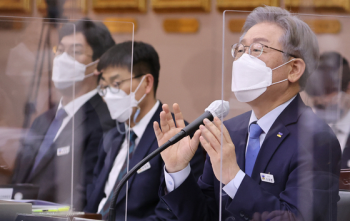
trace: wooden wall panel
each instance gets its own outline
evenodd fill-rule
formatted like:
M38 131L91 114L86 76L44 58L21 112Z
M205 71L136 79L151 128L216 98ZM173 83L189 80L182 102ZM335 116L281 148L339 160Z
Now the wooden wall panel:
M29 0L0 0L0 11L3 12L19 12L30 13L31 11L31 1Z
M284 0L286 9L290 8L294 11L298 11L301 9L314 9L324 11L337 11L350 12L350 1L348 0Z
M146 12L147 10L146 0L93 0L93 9L97 12L102 12L100 13L107 12Z
M151 0L152 2L152 7L154 11L159 12L179 12L177 11L183 12L187 11L188 12L199 12L197 11L205 12L209 12L210 10L210 0Z
M221 11L228 10L246 10L244 9L250 10L255 9L253 8L265 5L274 6L279 6L279 0L217 0L217 5L216 3L217 8Z

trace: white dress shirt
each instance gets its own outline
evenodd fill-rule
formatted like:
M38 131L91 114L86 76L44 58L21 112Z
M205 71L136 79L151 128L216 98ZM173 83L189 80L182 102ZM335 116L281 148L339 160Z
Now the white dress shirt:
M110 172L107 180L105 185L104 192L106 197L102 199L99 205L98 210L100 212L112 191L117 179L126 159L128 146L126 137L125 137L121 147L115 160L114 161L113 166ZM156 103L148 113L135 125L132 129L137 136L136 140L135 141L135 147L134 151L135 151L140 140L145 131L147 126L160 105L159 101L156 102ZM126 131L128 130L128 126L125 124Z
M342 152L343 152L348 138L350 133L350 111L348 111L348 112L343 118L339 119L336 123L328 125L333 129L333 130L340 144Z
M266 136L266 135L277 118L288 105L294 100L296 96L294 97L274 109L259 119L256 118L254 111L252 111L248 127L248 134L249 132L249 128L250 124L256 121L263 131L259 138L260 140L260 148ZM166 186L168 193L175 189L183 183L190 173L190 167L189 165L184 169L175 173L167 173L164 166ZM233 199L245 175L245 174L241 169L237 174L234 179L229 182L228 184L223 187L223 190ZM248 141L246 146L248 146ZM249 138L249 133L248 136Z
M57 111L61 108L64 108L65 112L66 110L67 115L63 120L61 126L58 131L54 139L54 142L60 134L64 128L68 123L77 111L90 99L95 95L97 94L97 89L95 89L73 100L63 107L61 98Z

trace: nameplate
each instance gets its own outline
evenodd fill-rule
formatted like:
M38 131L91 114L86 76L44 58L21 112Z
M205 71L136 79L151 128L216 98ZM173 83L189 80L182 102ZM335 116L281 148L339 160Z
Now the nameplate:
M63 147L57 148L57 156L61 156L66 155L70 152L70 146L67 146Z
M261 179L263 182L273 183L275 182L274 180L274 176L272 174L260 173Z
M0 188L0 199L11 199L12 197L13 192L13 188Z
M193 18L181 18L177 19L165 19L163 22L163 27L166 33L181 33L183 34L188 33L194 33L198 32L199 28L199 23L197 19Z
M138 27L137 20L134 18L107 18L103 20L103 22L111 33L131 33L136 32L136 31Z
M137 169L137 173L139 174L151 168L151 166L149 162L146 163L146 164L142 166L138 171Z

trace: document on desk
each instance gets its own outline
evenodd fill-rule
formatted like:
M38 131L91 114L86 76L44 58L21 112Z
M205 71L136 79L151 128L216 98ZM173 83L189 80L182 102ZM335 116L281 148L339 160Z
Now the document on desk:
M31 203L32 205L32 212L35 213L56 212L55 213L63 212L67 212L70 210L70 206L68 205L59 204L51 202L40 200L8 200L6 201L25 203Z

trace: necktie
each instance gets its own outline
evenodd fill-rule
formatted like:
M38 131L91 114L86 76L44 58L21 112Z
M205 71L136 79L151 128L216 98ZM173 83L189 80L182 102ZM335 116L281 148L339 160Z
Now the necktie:
M38 165L40 161L41 161L45 154L53 143L54 139L55 138L58 131L62 124L63 120L67 115L66 111L62 108L60 109L59 109L54 120L52 122L48 130L42 143L40 147L33 166L31 171L30 178L33 174L33 173Z
M263 132L259 125L255 122L251 124L249 128L249 137L246 155L245 172L247 175L251 177L255 162L259 152L260 148L260 140L259 138L262 132Z
M108 220L108 214L110 206L113 196L113 194L116 188L121 180L127 172L127 156L126 156L122 169L121 169L113 188L108 198L101 211L100 212L102 215L103 220ZM129 139L130 143L129 148L129 159L131 159L135 148L135 141L137 137L137 135L132 131L130 131L130 135Z

